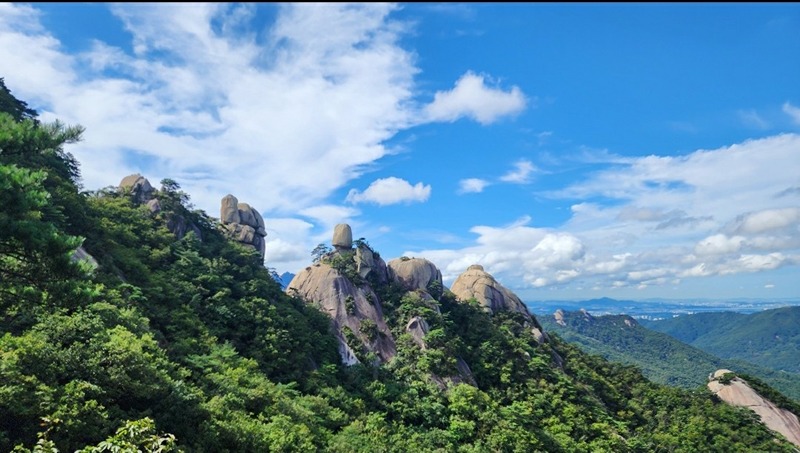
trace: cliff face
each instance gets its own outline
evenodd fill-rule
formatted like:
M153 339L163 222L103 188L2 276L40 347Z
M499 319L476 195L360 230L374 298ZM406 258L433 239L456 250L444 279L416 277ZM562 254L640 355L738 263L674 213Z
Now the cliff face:
M354 349L362 346L348 343L346 328L371 352L375 353L380 361L387 362L396 354L394 338L385 322L378 297L369 285L356 286L348 278L326 263L317 263L299 272L288 285L287 292L300 297L315 304L332 318L335 333L339 342L339 350L343 363L350 365L360 362Z
M354 250L350 225L340 224L335 227L332 243L334 249L321 258L318 262L298 272L287 286L286 292L317 306L331 317L336 337L339 343L339 351L343 363L349 365L361 362L367 356L361 352L372 353L379 362L389 362L396 353L395 339L385 321L380 300L366 278L371 278L379 282L385 282L387 278L386 264L364 244L360 244Z
M710 378L708 388L722 400L731 405L747 407L760 416L762 422L771 429L783 435L795 445L800 446L800 422L797 415L785 409L780 408L770 401L764 398L749 386L746 381L738 377L729 378L732 372L728 370L722 369L715 372Z
M407 333L421 352L430 352L429 336L432 322L442 316L440 301L446 292L457 301L464 302L474 298L491 314L501 311L509 311L521 315L522 325L531 331L539 343L549 341L539 323L517 296L498 282L479 265L473 265L455 281L452 292L443 287L441 271L428 259L403 257L391 260L387 264L363 240L353 241L350 225L340 224L335 227L330 247L317 256L316 262L298 273L287 286L286 292L318 307L330 316L339 345L341 361L350 366L370 357L379 362L389 362L397 353L396 338ZM476 383L469 365L461 356L453 356L455 367L440 369L441 373L430 372L429 377L442 388L461 382ZM387 286L393 291L399 291L398 300L386 301L390 309L388 317L399 325L389 325L376 290L382 293ZM420 310L408 319L396 312L401 305L404 310ZM554 363L560 365L563 360L554 353Z

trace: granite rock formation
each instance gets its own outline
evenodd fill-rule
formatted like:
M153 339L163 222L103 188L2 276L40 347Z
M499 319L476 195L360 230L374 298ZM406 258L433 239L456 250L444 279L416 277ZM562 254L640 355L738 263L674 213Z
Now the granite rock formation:
M235 196L229 194L221 199L220 220L230 237L239 242L253 248L258 251L263 259L265 255L265 238L267 234L264 221L258 211L246 203L240 203Z
M332 245L336 248L316 263L297 273L285 289L288 294L297 296L315 305L331 317L335 333L339 342L339 352L343 363L349 365L359 363L368 353L373 353L378 361L387 362L393 358L396 353L395 341L384 319L380 300L365 278L374 273L377 280L386 279L387 272L385 263L364 244L360 244L354 252L351 227L346 224L338 224L334 231ZM343 259L339 262L355 269L362 281L357 284L330 264L334 261ZM360 344L353 344L353 335Z
M387 264L389 279L400 283L405 289L410 291L419 289L427 291L432 284L442 287L442 276L440 271L433 263L426 259L422 258L414 258L402 257L396 259L390 260Z
M709 376L708 388L722 400L731 405L746 407L758 414L762 421L768 428L781 434L794 444L800 447L800 422L797 415L785 409L779 408L772 402L764 398L749 386L746 381L734 375L730 370L721 369Z
M119 189L132 195L136 204L144 204L153 199L154 198L155 190L148 180L140 174L137 173L124 177L119 184Z
M471 266L454 281L450 289L459 300L465 301L475 298L485 310L493 314L499 311L509 311L522 314L538 341L546 341L547 337L538 321L529 312L525 305L518 296L501 284L480 265L475 264Z
M148 209L151 215L155 216L162 211L161 203L157 197L158 193L149 180L140 174L137 173L124 177L121 181L118 187L120 192L130 194L135 203L141 205L145 205ZM188 231L192 231L198 239L202 240L202 235L199 228L185 216L177 212L170 212L163 217L166 222L167 229L179 239L183 238Z

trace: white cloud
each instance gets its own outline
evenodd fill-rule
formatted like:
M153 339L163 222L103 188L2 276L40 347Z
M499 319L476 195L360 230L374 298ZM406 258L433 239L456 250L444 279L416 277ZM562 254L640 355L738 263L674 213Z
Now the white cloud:
M635 288L642 286L648 289L684 284L680 279L713 277L766 271L796 265L800 260L800 211L794 198L774 195L797 185L796 164L800 135L784 134L712 150L699 150L684 156L671 157L651 156L613 161L605 169L590 174L560 192L541 195L581 200L612 198L612 204L582 201L571 205L571 218L557 230L529 226L531 218L526 217L508 226L476 226L470 230L477 235L472 245L456 250L427 250L415 252L441 265L444 278L455 278L471 264L479 263L506 285L522 292L551 288Z
M464 179L459 182L459 190L458 192L462 194L467 193L479 193L483 191L490 183L485 180L477 178L467 178L469 179Z
M770 128L770 124L765 120L754 110L740 110L738 113L740 119L745 126L749 127L754 129L765 130Z
M516 114L524 110L527 103L526 98L518 86L513 86L509 92L498 88L487 87L485 77L471 72L466 72L456 83L455 87L449 91L440 91L435 94L433 102L426 107L427 121L447 121L452 122L464 117L469 117L484 125L493 123L503 116Z
M407 180L394 177L375 180L368 188L362 192L352 188L346 197L346 201L356 204L365 202L378 204L382 206L400 203L423 202L429 198L431 191L431 186L418 183L412 186Z
M790 116L794 123L800 125L800 108L796 107L788 102L785 102L782 107L783 112Z
M500 180L506 182L522 184L530 182L531 173L532 173L538 169L528 160L522 159L514 164L515 168L499 178Z
M727 226L728 230L741 234L751 234L783 229L789 227L793 227L794 231L798 231L797 227L800 226L800 208L796 207L788 207L790 208L772 209L768 209L750 213L743 214L739 216Z
M0 54L6 83L16 95L40 111L44 120L56 119L86 127L83 141L68 149L80 161L84 187L91 189L117 184L127 174L141 172L154 183L165 177L176 179L198 207L214 215L224 194L231 193L260 211L267 218L303 212L319 220L331 194L364 172L378 159L390 152L382 144L400 130L419 123L418 107L414 104L414 77L418 72L413 55L397 43L406 31L405 25L388 17L397 6L386 4L280 4L274 26L265 34L253 20L255 7L224 4L116 4L111 7L130 33L133 54L114 44L98 41L82 54L68 54L59 41L41 26L35 5L11 4L0 5ZM292 244L305 246L308 236Z
M699 255L710 255L735 253L742 249L745 238L740 236L729 237L723 234L717 234L704 239L697 244L694 249L694 252Z

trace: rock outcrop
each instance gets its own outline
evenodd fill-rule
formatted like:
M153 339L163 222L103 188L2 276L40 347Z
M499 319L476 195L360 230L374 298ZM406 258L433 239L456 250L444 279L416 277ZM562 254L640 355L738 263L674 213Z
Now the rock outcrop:
M331 317L339 343L339 350L343 363L350 365L359 362L358 355L353 349L363 347L369 352L374 352L382 362L388 361L397 353L393 337L385 322L378 297L368 285L357 287L346 277L326 263L317 263L297 273L287 287L287 293L296 295L316 305ZM350 344L344 329L349 329L362 344ZM369 334L370 324L375 325L376 335Z
M475 264L468 267L466 271L457 277L451 286L450 291L460 300L465 301L475 298L485 310L493 314L499 311L509 311L522 314L530 326L533 333L537 339L546 340L546 335L536 318L530 314L527 308L520 298L501 284L480 265Z
M352 231L351 227L347 224L339 224L335 226L334 231L332 244L336 251L348 250L352 249L353 243L352 235Z
M422 258L414 258L402 257L389 261L387 264L389 279L398 282L407 290L422 290L427 291L432 284L437 284L441 289L442 283L442 276L440 271L433 263L426 259Z
M800 422L797 415L785 409L780 408L770 401L764 398L749 386L746 381L738 377L729 370L721 369L709 376L708 388L722 400L731 405L747 407L760 416L761 420L768 428L781 434L794 444L800 447Z
M137 204L144 204L153 199L155 191L148 179L137 173L124 177L119 184L119 190L132 194Z
M228 194L221 200L220 216L220 220L230 237L239 242L253 248L258 251L263 259L265 255L265 243L266 232L264 220L257 210L253 208L247 203L240 203L235 196Z
M136 204L147 206L150 214L154 216L162 212L161 202L156 198L157 192L148 179L140 174L136 173L123 178L118 187L120 192L130 194L133 200ZM171 232L179 239L183 238L188 231L192 231L198 239L202 240L202 235L200 229L183 215L177 212L170 212L164 216L167 229Z
M564 311L561 309L557 309L554 314L554 318L556 323L562 326L566 326L566 324L564 320Z
M345 265L354 268L363 280L373 272L378 281L385 279L387 274L386 265L365 244L361 244L353 251L352 233L349 224L336 225L332 243L335 248L318 262L297 273L287 286L286 292L291 295L295 295L315 305L331 317L336 335L339 342L339 352L343 363L349 365L359 363L368 353L373 353L380 362L387 362L393 358L396 353L396 345L391 332L385 322L379 298L366 280L357 285L344 274L330 265L335 259L345 258Z
M356 248L354 257L358 274L365 279L370 278L374 278L377 283L384 284L388 282L388 274L387 265L379 255L371 250L366 244L359 244Z

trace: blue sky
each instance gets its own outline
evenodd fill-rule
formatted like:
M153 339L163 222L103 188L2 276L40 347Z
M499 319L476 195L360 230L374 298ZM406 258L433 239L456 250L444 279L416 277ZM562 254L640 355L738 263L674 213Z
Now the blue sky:
M387 260L405 255L430 258L442 271L446 284L476 262L526 300L594 298L800 298L800 3L523 4L457 3L361 4L198 4L0 3L0 75L13 94L38 110L43 118L85 126L84 140L68 149L79 161L86 190L115 185L126 175L139 172L156 184L163 178L175 179L197 207L217 218L221 198L230 193L259 210L268 226L266 265L284 273L305 268L317 243L329 242L336 223L350 223L355 238L364 237Z

